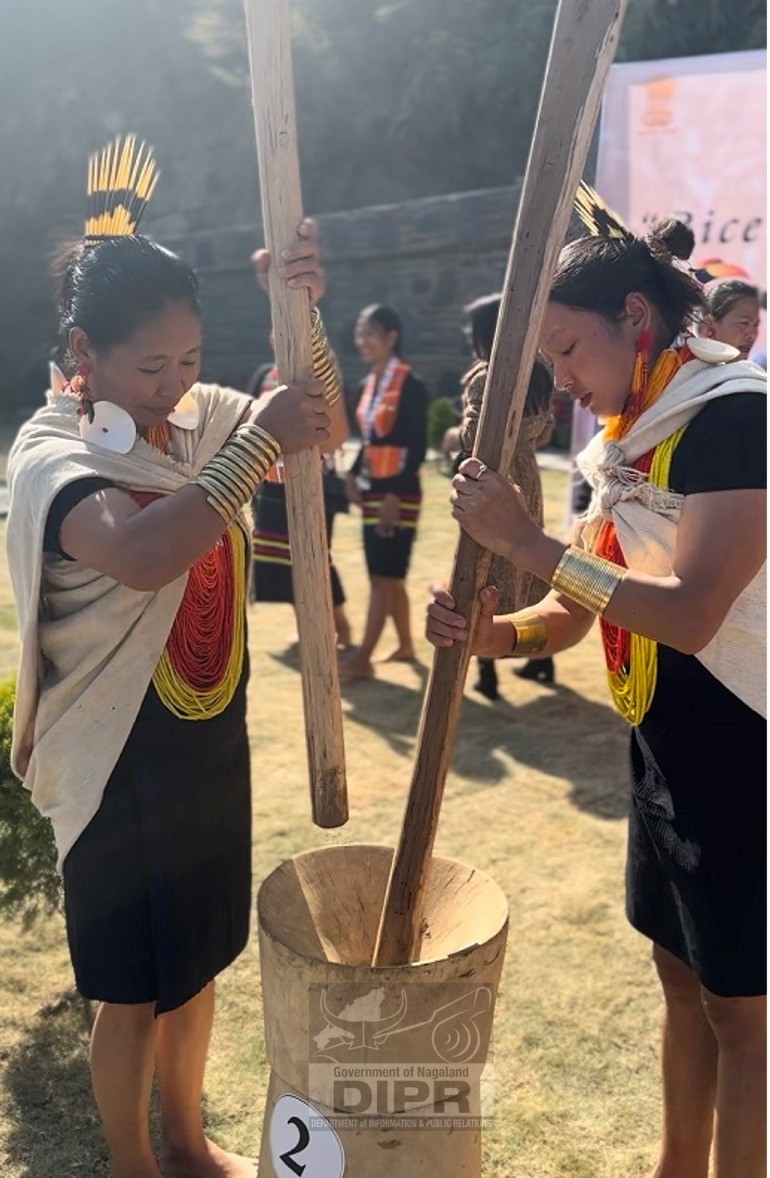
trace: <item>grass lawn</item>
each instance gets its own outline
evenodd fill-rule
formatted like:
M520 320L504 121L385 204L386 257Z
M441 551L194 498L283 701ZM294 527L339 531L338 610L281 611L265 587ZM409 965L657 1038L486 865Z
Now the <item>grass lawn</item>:
M502 699L493 705L472 691L472 666L435 850L487 871L505 891L510 905L510 933L495 1022L495 1125L484 1137L484 1178L639 1178L654 1164L659 1120L658 1037L660 1002L647 945L624 921L623 884L627 786L627 731L610 706L596 632L578 648L559 656L554 688L521 681L500 665ZM250 712L254 775L254 868L257 881L294 852L335 842L396 843L413 762L416 730L430 650L420 637L421 667L390 664L375 679L344 688L344 707L351 819L345 829L322 832L310 822L300 683L295 663L279 656L294 631L290 606L252 606ZM108 1174L97 1116L90 1095L87 1059L88 1010L74 995L62 923L54 918L25 933L14 925L0 925L0 1167L3 1178L103 1178ZM219 983L219 1009L207 1077L206 1104L209 1132L226 1147L256 1155L268 1074L262 1025L257 937ZM425 471L426 500L410 580L415 627L420 633L428 583L449 574L456 533L447 508L448 480L432 468ZM334 547L356 633L360 635L366 601L366 582L357 515L336 520ZM0 569L0 674L15 667L17 643L7 569ZM550 528L559 532L564 517L566 474L550 470L544 474Z

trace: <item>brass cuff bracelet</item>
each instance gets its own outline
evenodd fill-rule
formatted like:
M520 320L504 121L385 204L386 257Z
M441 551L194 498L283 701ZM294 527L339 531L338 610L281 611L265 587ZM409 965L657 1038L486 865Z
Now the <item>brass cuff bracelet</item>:
M544 617L531 609L526 609L504 616L505 620L512 625L514 633L514 641L513 648L511 653L516 656L529 656L537 654L545 648L548 640L548 630Z
M625 575L625 569L589 552L570 546L565 551L557 565L550 582L552 587L593 613L603 615L617 587Z

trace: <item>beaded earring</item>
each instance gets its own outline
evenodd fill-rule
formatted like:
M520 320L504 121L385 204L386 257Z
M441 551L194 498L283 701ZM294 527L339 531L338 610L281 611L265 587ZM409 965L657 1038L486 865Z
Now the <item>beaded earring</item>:
M80 403L77 411L79 417L87 416L89 422L93 421L94 409L93 402L90 395L90 388L87 380L91 373L91 365L85 362L81 362L75 375L65 384L65 390L77 397Z

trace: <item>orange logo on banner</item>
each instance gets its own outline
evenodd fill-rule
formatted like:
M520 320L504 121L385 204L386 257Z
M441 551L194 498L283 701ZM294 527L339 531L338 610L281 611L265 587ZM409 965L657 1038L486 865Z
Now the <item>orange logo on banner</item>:
M746 275L764 291L766 284L767 147L766 142L766 51L753 50L657 61L624 63L611 66L603 103L596 186L605 201L620 212L633 232L643 231L657 216L675 215L688 223L696 238L691 263L712 278ZM740 109L746 117L735 118Z
M645 127L653 128L658 127L668 127L672 124L674 116L672 107L677 84L675 77L661 76L645 84L644 92L647 105L642 115L642 122Z
M719 257L710 257L694 263L696 267L708 272L713 279L731 277L749 280L750 276L747 270L736 264L727 262Z

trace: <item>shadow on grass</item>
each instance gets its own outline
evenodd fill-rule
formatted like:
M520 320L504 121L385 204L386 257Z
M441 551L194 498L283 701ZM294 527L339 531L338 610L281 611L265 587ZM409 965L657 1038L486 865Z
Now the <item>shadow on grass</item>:
M98 1114L91 1089L88 1055L91 1014L90 1005L72 990L54 1004L43 1008L35 1015L25 1039L12 1051L5 1068L9 1107L4 1111L12 1127L7 1138L8 1159L17 1167L20 1178L107 1178L108 1162Z
M110 1168L101 1124L91 1085L89 1063L89 1039L96 1006L83 998L73 989L51 1004L38 1010L26 1037L8 1056L5 1081L9 1099L4 1114L13 1126L7 1136L7 1159L16 1167L19 1178L109 1178ZM162 1137L157 1083L154 1089L150 1114L150 1134L156 1153L160 1152ZM204 1128L209 1126L209 1108L205 1093L202 1102Z
M511 769L510 760L549 776L564 778L571 786L570 800L579 808L609 821L627 817L629 798L627 732L611 705L590 700L557 682L548 692L518 707L502 697L493 704L477 701L469 694L464 695L451 769L467 780L462 792L487 788L515 778L516 768ZM378 678L341 683L346 720L374 730L400 755L412 760L424 692L424 681L412 687Z
M390 682L382 678L342 682L341 689L345 705L345 720L374 730L401 756L411 760L414 754L416 736L423 702L427 669L414 667L416 672L424 671L415 687ZM498 740L515 715L515 709L501 698L493 708L465 696L462 706L459 730L453 768L485 786L497 784L506 779L510 771L496 754ZM483 738L473 750L472 766L464 768L457 762L467 727L483 734Z
M600 818L614 820L627 818L630 794L628 730L611 705L593 701L563 685L555 684L548 693L512 710L517 723L506 728L500 747L517 761L549 776L566 779L570 786L570 800L575 806Z

